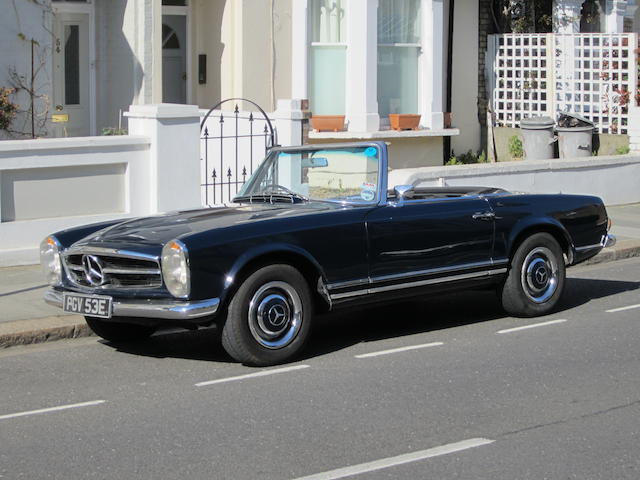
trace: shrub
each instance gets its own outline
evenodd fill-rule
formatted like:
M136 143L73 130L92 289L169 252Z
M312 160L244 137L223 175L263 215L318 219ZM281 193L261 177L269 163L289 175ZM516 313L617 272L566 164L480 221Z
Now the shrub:
M629 153L630 152L630 148L627 144L627 146L620 146L616 148L615 153L618 155L624 155Z
M513 160L514 159L520 159L524 157L524 152L522 140L516 135L509 138L508 145L509 152Z
M9 99L9 95L15 93L15 89L10 88L0 87L0 130L8 130L10 126L12 121L15 117L18 109L18 106Z
M115 127L104 127L102 130L102 135L104 136L123 135L127 135L127 129Z

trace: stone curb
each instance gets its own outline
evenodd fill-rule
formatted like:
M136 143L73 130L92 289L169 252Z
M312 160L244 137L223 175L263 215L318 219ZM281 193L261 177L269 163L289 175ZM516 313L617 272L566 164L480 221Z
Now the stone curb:
M586 265L596 264L614 261L634 257L640 256L640 241L634 240L621 241L615 248L604 249L597 255L583 263Z
M33 344L65 339L68 339L91 336L93 333L84 321L83 317L77 316L60 316L58 317L50 317L28 320L23 320L0 323L0 349L16 346Z
M29 320L23 320L0 323L0 349L16 346L33 344L65 339L70 339L90 336L94 335L81 316L58 316ZM582 265L596 264L640 256L640 241L630 240L620 241L616 248L606 249Z

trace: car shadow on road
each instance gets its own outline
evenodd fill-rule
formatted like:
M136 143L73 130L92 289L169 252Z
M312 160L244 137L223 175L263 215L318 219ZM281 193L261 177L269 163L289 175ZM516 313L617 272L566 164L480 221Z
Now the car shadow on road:
M356 344L406 336L446 329L503 318L505 314L494 291L467 291L452 294L440 295L418 300L343 309L315 317L312 336L304 352L296 360L314 358L347 348ZM161 332L141 343L116 345L108 342L103 343L125 353L161 358L176 358L227 363L235 362L223 349L220 342L220 331L215 327L193 331L181 331ZM567 282L564 295L555 313L559 313L585 304L593 300L640 289L640 282L575 278L570 278Z
M557 311L562 311L581 306L591 301L625 292L632 291L640 289L640 282L628 281L611 280L576 278L568 278L565 286L565 290L562 298L558 306Z

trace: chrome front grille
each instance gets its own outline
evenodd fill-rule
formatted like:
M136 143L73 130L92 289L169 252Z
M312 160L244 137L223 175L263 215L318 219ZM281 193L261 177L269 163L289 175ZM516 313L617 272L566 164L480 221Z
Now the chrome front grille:
M162 276L158 260L103 253L96 254L89 252L75 253L64 255L65 270L70 281L76 285L89 288L112 289L155 288L162 286Z

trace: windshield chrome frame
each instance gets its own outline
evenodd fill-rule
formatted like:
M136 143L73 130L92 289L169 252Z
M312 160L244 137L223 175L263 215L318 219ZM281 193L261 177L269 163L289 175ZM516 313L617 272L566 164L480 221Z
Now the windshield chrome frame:
M345 200L317 199L309 198L310 201L324 201L328 202L348 205L371 206L381 206L386 205L387 201L388 165L388 155L387 144L382 141L372 141L370 142L360 142L317 144L311 144L300 146L294 146L286 147L278 146L270 148L267 152L265 158L251 176L245 185L251 181L252 177L260 172L263 166L272 155L282 152L286 153L297 152L305 152L317 150L330 149L361 148L374 147L379 151L378 164L377 201L365 202L357 202Z

